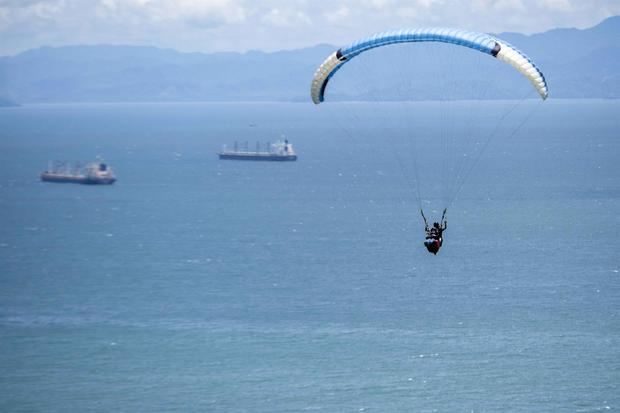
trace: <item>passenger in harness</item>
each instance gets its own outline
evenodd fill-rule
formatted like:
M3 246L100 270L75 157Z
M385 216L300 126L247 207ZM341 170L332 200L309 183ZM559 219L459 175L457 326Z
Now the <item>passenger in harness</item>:
M422 216L424 220L425 226L426 237L425 238L424 244L428 251L436 255L443 243L443 233L447 228L447 220L445 220L445 215L446 211L445 208L441 219L441 223L435 221L430 229L427 222L427 221L422 210L421 211Z

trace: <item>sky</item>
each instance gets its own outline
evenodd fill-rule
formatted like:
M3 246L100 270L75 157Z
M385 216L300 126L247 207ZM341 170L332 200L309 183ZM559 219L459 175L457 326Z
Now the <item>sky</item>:
M620 15L620 0L261 0L0 0L0 55L11 55L37 47L82 44L114 44L154 46L179 50L204 52L262 50L269 51L307 47L322 43L341 45L379 31L404 28L436 26L456 27L479 31L497 33L509 31L530 34L560 27L588 28L613 15Z

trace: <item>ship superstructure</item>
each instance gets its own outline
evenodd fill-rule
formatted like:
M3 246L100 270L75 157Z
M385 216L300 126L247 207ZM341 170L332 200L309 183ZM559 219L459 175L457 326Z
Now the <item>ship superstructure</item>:
M287 139L273 143L268 143L264 145L264 149L261 150L261 145L257 142L255 151L249 150L247 142L243 145L240 146L236 141L232 150L231 150L224 146L221 152L218 153L219 159L236 160L252 160L275 161L297 161L297 156L292 145Z
M106 164L102 162L92 162L83 167L80 163L72 164L68 162L54 161L50 161L47 170L40 175L41 181L64 183L95 184L112 184L117 180L111 168Z

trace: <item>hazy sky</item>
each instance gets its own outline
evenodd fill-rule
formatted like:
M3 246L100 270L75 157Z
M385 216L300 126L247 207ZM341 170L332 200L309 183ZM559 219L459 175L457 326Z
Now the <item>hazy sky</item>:
M620 0L263 0L0 0L0 55L13 54L23 50L41 46L55 46L71 44L118 44L149 45L188 51L241 51L256 49L269 51L310 46L320 43L343 44L374 32L407 27L432 26L450 26L489 32L516 31L526 33L535 33L558 27L587 28L610 16L620 14Z

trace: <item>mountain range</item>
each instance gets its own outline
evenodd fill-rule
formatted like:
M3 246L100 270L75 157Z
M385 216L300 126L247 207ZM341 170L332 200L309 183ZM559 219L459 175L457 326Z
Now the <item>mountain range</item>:
M0 102L40 103L49 102L208 101L309 101L309 84L315 69L337 46L323 44L307 48L274 52L251 51L244 53L184 53L173 50L139 46L88 45L38 48L12 56L0 57ZM502 33L496 35L526 52L544 72L553 98L620 98L620 15L607 19L589 29L556 29L532 35L513 33ZM431 88L422 88L415 99L435 98ZM363 94L356 95L354 90L347 97L364 99ZM454 97L459 98L459 90L453 90ZM488 98L506 97L501 95L492 95Z

